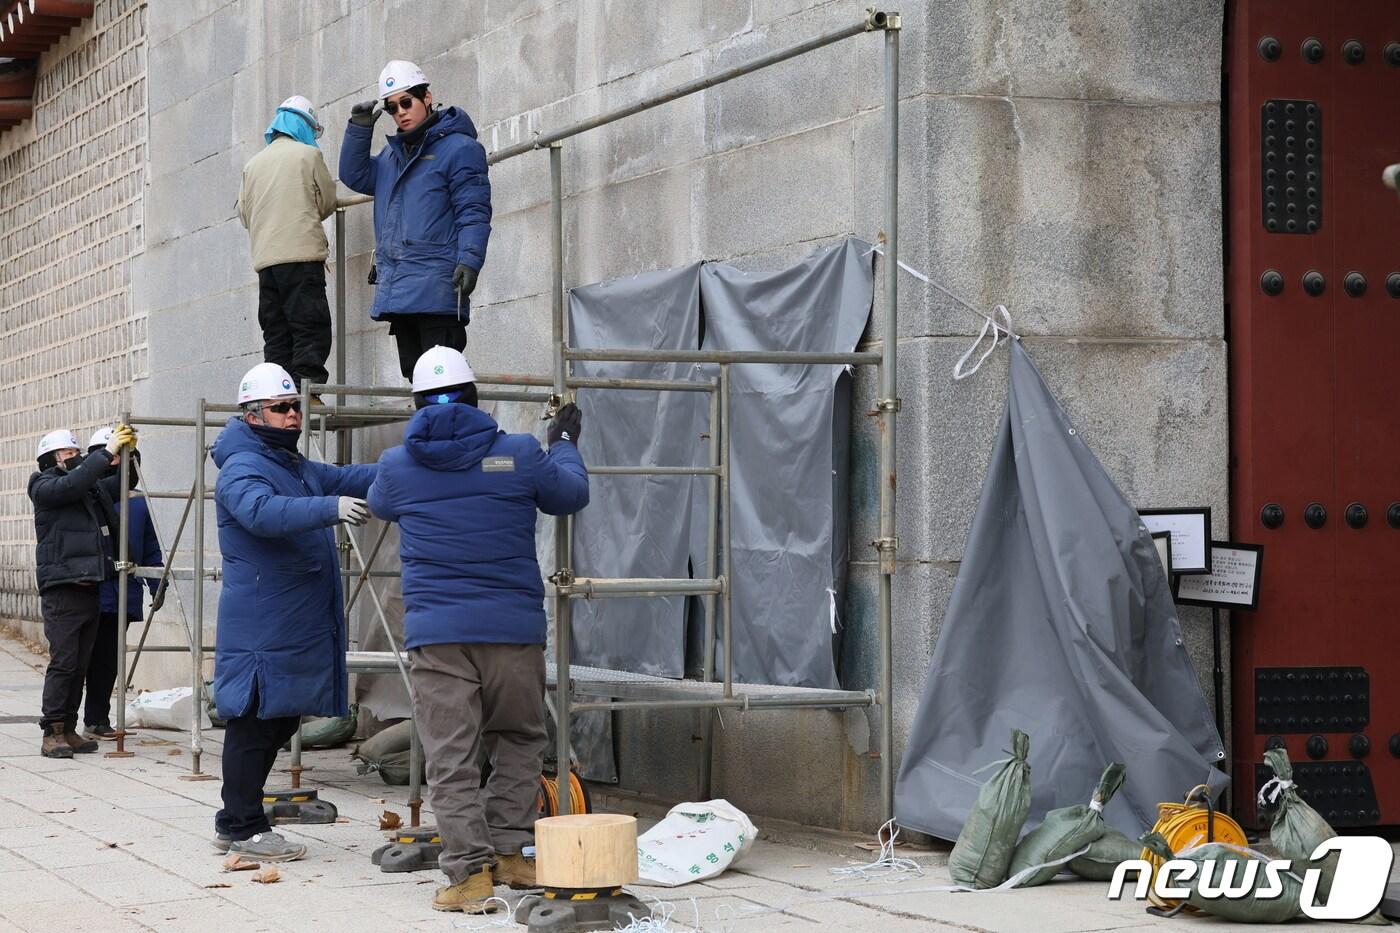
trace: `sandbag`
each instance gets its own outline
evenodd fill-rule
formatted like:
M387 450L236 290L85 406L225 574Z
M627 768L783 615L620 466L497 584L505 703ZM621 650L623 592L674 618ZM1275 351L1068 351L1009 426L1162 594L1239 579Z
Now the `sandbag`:
M362 775L372 772L377 772L386 784L401 786L409 784L409 774L412 720L402 720L362 742L351 754L358 761L357 772Z
M949 858L950 875L955 883L981 889L994 887L1004 880L1030 806L1029 736L1019 730L1012 730L1011 756L994 776L983 785L972 809L965 821Z
M302 724L301 729L303 749L332 748L343 746L352 739L356 730L358 718L358 708L356 704L351 704L349 715L342 717L324 717L311 719Z
M1075 875L1088 880L1101 881L1111 881L1117 866L1124 861L1138 859L1143 846L1112 827L1108 827L1100 838L1090 844L1088 852L1070 861L1067 866Z
M1016 848L1008 870L1009 877L1042 865L1015 883L1015 887L1029 887L1047 883L1060 872L1065 858L1084 849L1104 835L1107 828L1102 816L1103 808L1123 784L1125 769L1124 764L1113 762L1105 769L1089 803L1058 808L1049 812L1040 826L1026 836Z
M1277 807L1272 819L1271 838L1280 858L1290 859L1300 874L1310 867L1320 869L1317 891L1317 903L1327 903L1341 854L1335 851L1318 860L1311 859L1311 855L1321 843L1338 835L1318 812L1299 797L1294 783L1291 762L1285 748L1272 748L1265 751L1266 761L1276 776L1260 788L1257 802L1261 810L1271 806ZM1389 921L1377 911L1355 922L1370 925L1389 925Z
M1208 843L1173 855L1164 837L1157 833L1147 833L1141 839L1142 845L1164 859L1173 858L1197 862L1201 866L1192 878L1176 884L1191 891L1184 903L1205 913L1238 923L1285 923L1301 915L1300 901L1302 888L1301 878L1293 872L1281 872L1278 877L1284 889L1280 896L1260 900L1256 894L1268 882L1262 865L1269 860L1260 853L1223 843ZM1244 877L1243 867L1250 859L1261 863L1255 874L1252 891L1247 895L1235 898L1201 896L1200 888L1203 883L1217 885L1229 876L1228 862L1236 862L1233 877L1237 883Z

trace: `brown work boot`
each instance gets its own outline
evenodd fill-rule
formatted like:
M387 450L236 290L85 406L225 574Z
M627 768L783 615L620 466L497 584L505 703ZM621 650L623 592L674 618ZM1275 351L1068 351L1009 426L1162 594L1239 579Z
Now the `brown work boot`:
M536 881L534 860L525 858L521 853L498 855L496 868L492 871L495 883L508 885L510 888L518 890L538 887Z
M469 914L481 914L494 913L499 905L486 903L493 895L493 885L492 870L488 867L483 867L459 883L438 889L432 903L433 909L441 911L459 911Z
M97 742L91 740L91 738L84 738L77 734L78 733L63 733L63 739L74 752L92 752L97 751Z
M41 755L46 758L69 759L73 757L73 750L65 739L63 726L51 727L43 736L41 748Z
M99 747L99 742L85 738L74 731L66 731L63 737L66 743L74 753L89 753L96 752Z

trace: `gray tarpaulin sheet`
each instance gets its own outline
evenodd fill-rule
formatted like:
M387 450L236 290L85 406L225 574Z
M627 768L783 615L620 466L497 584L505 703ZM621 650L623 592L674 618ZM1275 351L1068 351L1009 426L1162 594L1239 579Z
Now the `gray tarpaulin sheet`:
M590 478L590 506L574 520L575 574L586 577L688 577L690 522L705 523L703 498L698 516L692 520L692 476L607 475ZM586 464L618 466L697 466L705 464L706 448L701 436L707 429L709 396L705 393L583 389L576 393L584 418L579 450ZM570 341L573 346L639 349L695 349L700 341L699 264L571 289L570 298ZM583 664L660 676L682 677L685 663L686 596L579 600L573 601L574 659ZM578 363L574 374L669 380L705 378L694 364L634 362Z
M849 406L849 393L837 391L845 370L841 365L746 364L731 367L731 417L734 680L744 682L827 688L838 688L833 652L833 607L845 603L836 583L844 578L845 539L834 545L837 519L833 490L836 465L833 414L840 400ZM704 349L848 352L854 350L867 323L873 299L873 260L869 243L852 239L819 249L794 266L774 273L752 274L724 264L705 264L701 271L701 302L705 319Z
M734 549L733 580L735 681L836 688L831 607L843 603L847 524L833 493L847 482L849 394L843 366L743 365L731 367ZM753 274L719 263L633 276L571 291L571 342L576 346L696 348L703 315L704 349L853 351L867 322L873 298L873 264L868 243L851 239L816 251L798 264L775 273ZM579 575L686 577L711 575L705 548L706 520L705 480L670 477L595 477L591 485L592 504L575 520L575 562ZM585 416L581 451L589 465L693 465L705 463L706 395L583 390L578 397ZM578 663L676 677L685 673L686 603L679 599L575 601L575 659ZM676 364L579 364L576 373L698 379L717 377L717 367Z
M1154 823L1158 801L1179 800L1196 783L1223 787L1227 779L1215 766L1223 748L1183 642L1177 613L1150 535L1050 392L1019 342L1011 341L1009 400L897 781L894 812L900 825L955 840L988 772L973 773L1005 755L1012 728L1023 729L1031 737L1031 829L1052 808L1086 802L1104 766L1112 760L1127 763L1127 782L1106 808L1106 820L1133 837Z

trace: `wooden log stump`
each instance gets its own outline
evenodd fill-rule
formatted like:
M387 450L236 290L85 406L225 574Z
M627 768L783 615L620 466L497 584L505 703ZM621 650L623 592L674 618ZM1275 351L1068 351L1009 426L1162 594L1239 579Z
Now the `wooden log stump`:
M535 822L536 862L536 882L548 888L571 889L606 888L636 882L638 875L636 820L631 816L615 814L580 814L544 818Z

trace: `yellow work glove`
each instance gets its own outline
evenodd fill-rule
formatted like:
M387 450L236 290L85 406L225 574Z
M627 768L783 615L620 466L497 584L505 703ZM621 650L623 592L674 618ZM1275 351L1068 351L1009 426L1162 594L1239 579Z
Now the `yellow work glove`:
M121 424L114 429L111 439L106 446L107 453L112 456L117 456L122 447L128 447L134 450L137 445L136 433L130 425Z

